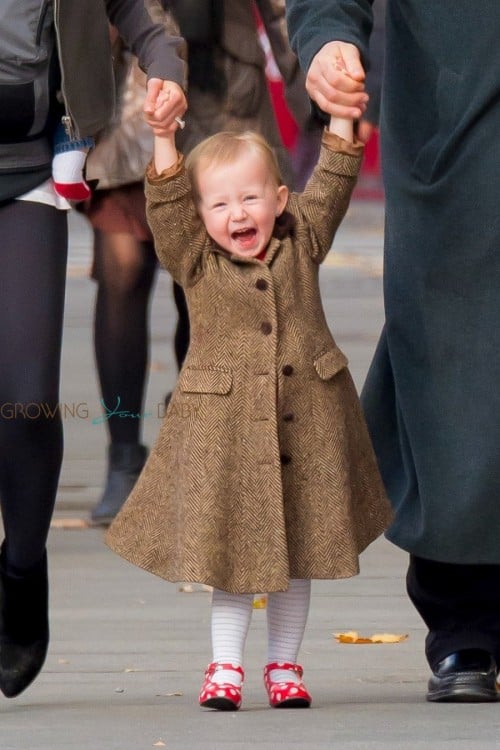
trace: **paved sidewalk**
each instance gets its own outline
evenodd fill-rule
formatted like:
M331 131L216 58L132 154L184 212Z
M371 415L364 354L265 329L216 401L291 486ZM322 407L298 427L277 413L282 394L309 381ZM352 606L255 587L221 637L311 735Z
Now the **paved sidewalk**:
M428 672L423 655L424 629L403 590L406 555L381 538L363 554L361 576L343 581L314 582L310 619L301 656L313 702L311 710L271 710L267 705L262 682L262 667L265 661L265 610L255 610L248 641L243 709L239 712L219 713L198 709L197 696L210 652L209 593L187 593L125 563L105 548L100 529L68 528L71 523L82 525L99 493L104 473L105 425L92 423L101 413L93 363L91 325L94 289L87 277L90 236L78 217L73 218L68 282L61 403L65 410L66 453L49 552L51 583L52 640L45 669L32 687L16 700L0 699L0 750L147 750L154 747L169 750L274 750L279 747L312 750L485 750L500 748L500 705L433 705L423 700ZM327 315L339 343L348 356L356 383L361 387L382 323L381 280L382 206L354 203L338 236L335 254L330 255L321 274ZM160 425L156 408L175 379L172 357L173 312L167 276L160 274L153 309L151 374L144 411L152 414L143 420L146 442L151 443ZM387 645L340 645L332 633L351 630L367 635L384 632L410 635L403 643Z

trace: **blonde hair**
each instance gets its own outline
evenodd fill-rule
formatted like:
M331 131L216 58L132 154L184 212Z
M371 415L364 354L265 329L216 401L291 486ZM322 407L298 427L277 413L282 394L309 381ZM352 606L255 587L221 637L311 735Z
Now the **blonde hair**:
M236 132L222 131L203 140L187 156L185 164L196 202L200 200L197 177L199 168L230 163L244 153L252 153L261 158L274 182L279 186L283 184L276 156L272 148L261 135L253 131Z

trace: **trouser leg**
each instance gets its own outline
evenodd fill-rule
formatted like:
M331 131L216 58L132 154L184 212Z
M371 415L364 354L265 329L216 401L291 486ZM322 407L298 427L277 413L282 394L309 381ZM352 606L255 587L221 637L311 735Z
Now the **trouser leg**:
M500 565L462 565L438 562L411 555L407 578L407 590L410 598L429 630L426 640L426 656L431 668L448 655L459 650L475 648L485 650L493 654L500 665Z

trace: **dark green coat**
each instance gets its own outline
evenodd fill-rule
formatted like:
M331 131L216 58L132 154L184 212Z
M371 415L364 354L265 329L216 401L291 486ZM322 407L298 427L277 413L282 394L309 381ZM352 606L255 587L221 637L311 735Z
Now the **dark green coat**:
M385 260L386 324L364 388L363 401L381 470L397 515L387 537L415 555L448 562L500 564L500 7L499 0L388 0L386 62L381 125L387 205ZM291 39L305 69L324 42L336 39L355 42L364 53L369 32L371 4L368 0L288 0Z

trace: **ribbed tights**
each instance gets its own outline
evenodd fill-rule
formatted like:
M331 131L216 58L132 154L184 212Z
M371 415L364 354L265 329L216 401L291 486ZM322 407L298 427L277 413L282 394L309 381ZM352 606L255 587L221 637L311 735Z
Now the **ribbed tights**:
M295 664L303 637L309 609L311 581L303 579L292 579L286 592L269 593L267 609L268 635L268 662L289 662ZM212 602L212 636L213 662L229 663L239 666L243 666L243 654L253 609L253 594L231 594L214 588ZM214 674L213 681L219 684L226 683L241 684L241 679L238 674L230 670L220 670ZM275 681L299 682L298 677L292 672L284 670L273 670L269 676Z

